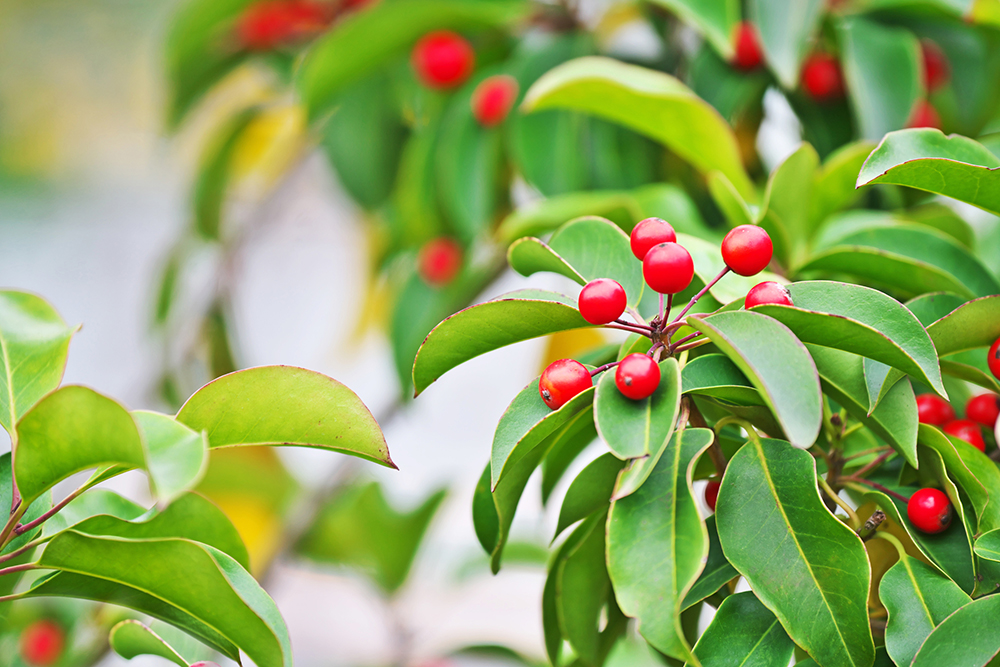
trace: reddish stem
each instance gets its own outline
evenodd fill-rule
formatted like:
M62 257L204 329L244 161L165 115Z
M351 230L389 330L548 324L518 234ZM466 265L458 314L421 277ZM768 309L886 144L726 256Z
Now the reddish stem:
M908 503L910 499L878 483L862 478L850 476L840 478L843 481L847 481L864 484L872 487L903 502Z
M622 362L616 361L605 364L596 368L589 374L593 377L600 373L616 366Z
M674 322L680 321L700 298L706 293L723 277L731 270L727 265L715 278L703 287L689 302L675 319Z

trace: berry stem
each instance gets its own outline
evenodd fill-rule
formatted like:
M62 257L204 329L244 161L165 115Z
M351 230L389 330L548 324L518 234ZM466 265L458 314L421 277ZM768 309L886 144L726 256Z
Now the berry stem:
M876 468L888 459L894 452L891 450L882 454L877 458L866 465L854 473L854 477L860 477Z
M6 562L36 548L51 539L51 535L50 537L42 538L32 541L20 548L10 553L0 556L0 563Z
M27 563L29 564L18 565L10 567L4 569L0 569L0 577L5 575L17 573L31 570L36 569L40 569L36 564L32 563Z
M659 308L658 310L660 323L665 320L664 312L665 314L665 307L664 294L659 292Z
M730 271L730 269L727 265L716 277L702 288L698 293L694 295L685 307L674 320L674 322L680 321L701 297L705 295L714 285Z
M694 341L681 346L675 345L672 350L672 353L678 353L693 349L710 343L711 341L706 338Z
M652 331L640 328L636 325L624 325L612 322L603 326L610 328L621 330L646 336L647 337L651 337Z
M657 350L665 346L665 344L661 341L657 341L659 342L654 343L651 347L647 352L647 356L653 357Z
M838 506L844 511L850 519L853 530L858 531L861 527L861 520L853 509L834 491L823 477L819 476L818 481L825 494Z
M672 348L675 350L680 346L689 341L699 336L704 335L699 331L688 335L672 344Z
M593 377L600 373L616 366L620 364L620 361L616 361L605 364L596 368L590 372L591 377Z
M880 484L867 479L850 476L841 477L841 481L858 483L869 486L895 498L905 503L909 503L909 498L902 495Z
M13 530L14 534L19 536L30 531L43 523L56 514L90 487L85 484L71 493L61 501L36 519L26 524L19 525Z
M644 330L653 331L652 327L646 324L642 324L630 322L619 318L619 319L614 320L615 323L631 327L636 327Z

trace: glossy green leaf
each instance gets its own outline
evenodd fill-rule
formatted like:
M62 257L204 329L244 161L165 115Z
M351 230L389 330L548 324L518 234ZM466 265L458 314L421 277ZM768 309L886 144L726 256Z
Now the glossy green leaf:
M3 371L0 375L0 423L10 434L20 417L50 391L56 389L61 381L67 358L69 342L74 332L48 303L39 297L26 292L0 291L0 361Z
M0 506L5 515L11 511L13 497L12 488L11 457L10 452L0 455ZM27 523L37 519L52 507L51 492L45 492L30 505L21 519L20 523ZM40 528L15 537L4 547L0 550L0 554L10 553L24 546L38 536L42 529ZM2 595L10 592L16 583L16 576L12 576L4 581L1 585L10 583L10 591L4 587Z
M682 609L686 609L717 592L728 582L739 576L739 572L731 565L724 555L719 538L714 514L704 521L709 537L709 549L706 563L704 568L697 580L686 594L682 603Z
M995 529L984 533L977 538L974 545L974 552L980 557L988 560L1000 562L1000 529Z
M1000 498L990 496L1000 493L1000 471L988 457L964 441L947 436L935 427L924 424L919 429L919 444L932 448L940 455L949 474L966 493L978 519L980 532L988 531L1000 527ZM990 482L990 488L984 485Z
M857 186L878 183L888 183L907 186L957 199L991 212L1000 215L1000 159L976 141L959 135L947 136L937 129L923 128L896 131L887 134L865 163L857 179Z
M680 371L676 359L668 358L659 364L661 374L660 383L656 391L647 399L635 400L625 397L617 387L614 372L610 370L603 373L598 383L594 398L594 416L598 432L614 454L621 459L631 459L653 454L669 439L675 427L680 410L681 388Z
M730 58L733 54L733 33L740 19L740 6L737 0L651 0L655 4L660 5L674 12L686 22L696 27L723 57Z
M841 147L826 159L816 174L809 203L811 227L815 229L821 221L836 211L846 206L859 196L856 186L857 175L867 157L875 147L873 143L866 141L858 141Z
M224 206L230 181L232 163L238 147L251 123L259 116L259 109L253 108L237 114L225 124L204 151L200 163L192 197L194 229L205 239L216 240L220 238L224 212Z
M142 441L136 424L126 409L112 400L84 387L66 386L48 395L21 418L17 427L19 438L16 448L14 465L19 488L23 497L29 503L60 481L78 472L103 465L122 465L128 468L146 468Z
M921 295L906 302L906 306L917 318L923 326L928 327L934 322L949 314L968 301L964 298L950 292L934 292Z
M112 491L102 488L95 488L87 491L69 503L58 513L43 524L43 533L47 538L85 520L98 515L107 515L130 521L137 519L147 512L146 508Z
M419 38L430 31L439 29L472 30L507 25L524 15L527 5L519 0L490 0L486 2L468 2L464 0L398 0L389 5L377 4L344 20L317 41L307 54L298 71L298 89L311 117L317 117L331 105L346 87L372 73L391 60L407 52Z
M721 485L716 511L720 539L727 558L746 579L760 600L774 613L793 640L826 667L870 665L875 657L866 606L870 576L868 559L862 542L855 532L832 516L820 497L815 476L815 462L811 455L782 441L766 439L746 444L731 458Z
M794 89L799 82L799 74L801 63L811 48L813 35L817 30L822 19L824 6L822 0L784 0L778 1L752 0L748 4L749 18L758 30L766 61L781 83L787 89Z
M868 140L878 141L888 132L904 127L909 120L912 108L923 92L921 52L917 38L910 30L882 25L857 16L841 20L838 27L844 75L861 135Z
M415 557L428 528L446 495L443 489L433 493L410 511L399 511L390 505L377 482L349 486L328 500L319 511L313 524L309 526L295 547L297 554L315 562L356 568L367 575L385 592L390 594L398 590L405 582Z
M510 267L521 275L528 276L544 271L560 274L584 286L588 281L571 265L545 242L535 237L525 237L517 240L508 248L507 259Z
M542 499L543 505L547 504L556 486L572 463L579 455L597 436L591 413L591 417L585 421L585 425L575 429L565 427L553 436L554 441L550 450L546 455L542 463Z
M719 398L729 402L745 405L759 405L763 404L760 394L743 373L729 358L721 354L705 354L688 362L682 370L682 392Z
M743 168L734 134L725 121L717 112L676 79L666 74L601 57L584 57L563 64L544 75L529 91L523 104L528 112L554 108L566 108L590 113L623 125L659 141L702 171L718 170L725 174L743 196L751 200L755 198L754 189Z
M565 193L529 204L513 212L502 221L497 231L497 236L501 242L510 242L526 236L545 234L559 227L569 220L588 215L598 215L611 218L616 212L624 212L627 218L636 223L642 215L634 198L628 192L616 191L586 191Z
M432 330L419 350L413 365L413 377L416 395L420 393L447 371L477 356L507 345L552 333L590 326L579 313L574 300L557 293L539 290L522 290L504 295L492 301L472 306L449 317Z
M953 238L963 246L969 249L975 250L977 245L974 228L953 209L941 202L932 202L908 210L905 214L906 219L929 227L941 232Z
M800 263L805 243L811 234L808 216L813 184L819 164L819 156L810 144L804 143L780 164L769 177L765 194L764 204L758 217L759 225L769 232L773 242L775 254L784 265L788 266Z
M764 401L778 419L786 435L794 445L804 448L811 446L819 433L822 417L820 385L815 365L806 349L790 330L778 321L759 313L745 311L722 312L708 317L692 316L687 319L689 325L702 332L734 362L758 390Z
M917 466L917 447L918 417L915 396L910 382L904 379L896 383L869 416L869 402L862 357L831 348L806 345L817 367L825 393L846 409L851 416L861 422L888 443L912 465Z
M955 360L943 359L941 363L942 372L946 375L987 389L996 393L1000 393L1000 381L988 371L972 365L953 361Z
M694 652L703 667L730 667L737 665L748 667L786 667L791 659L795 645L785 632L778 620L757 598L752 591L728 596L719 607L712 621L694 647Z
M912 663L912 667L935 667L946 664L956 667L978 667L990 663L1000 652L1000 633L996 633L996 620L1000 611L1000 597L994 595L975 600L958 609L932 631L917 653Z
M194 487L203 475L208 463L208 441L204 433L198 433L167 415L146 411L136 411L132 414L141 432L145 446L148 471L155 494L162 502L169 502L185 491Z
M349 454L394 468L381 430L370 412L353 392L341 383L320 373L289 366L266 366L236 372L214 380L197 391L181 408L175 419L197 431L205 431L211 448L251 445L277 445L318 447Z
M863 358L863 368L869 401L868 410L869 417L884 397L905 374L901 371L881 362L867 358Z
M1000 335L1000 296L989 296L968 302L928 326L927 329L940 355L944 356L962 351L991 346Z
M718 171L711 171L707 176L707 184L712 198L723 214L730 227L734 227L746 224L755 224L755 216L744 199L725 175Z
M189 663L172 647L151 629L139 621L133 620L126 620L119 623L112 628L109 635L109 642L112 648L118 655L127 660L143 655L150 655L159 657L174 663L180 667L189 667Z
M937 352L927 332L914 315L901 303L881 292L863 286L831 281L808 281L788 285L794 306L762 306L754 309L780 321L791 329L801 341L839 349L880 361L910 374L934 388L941 396L946 396L938 363Z
M698 511L691 484L694 463L712 442L713 434L709 429L687 429L674 434L645 483L631 495L614 500L608 520L608 568L619 604L626 614L639 619L639 632L658 650L679 660L693 660L690 645L684 635L680 621L682 602L704 568L709 548L708 534Z
M553 541L569 526L608 506L617 477L624 463L609 452L596 459L580 472L568 489L560 510Z

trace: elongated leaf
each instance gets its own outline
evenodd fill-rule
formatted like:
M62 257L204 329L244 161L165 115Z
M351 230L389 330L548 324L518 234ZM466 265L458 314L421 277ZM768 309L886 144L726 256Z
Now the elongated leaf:
M763 403L759 393L739 368L723 354L706 354L689 361L682 370L682 393L709 396L744 405L762 405Z
M720 539L727 558L746 579L760 600L774 613L793 640L826 667L870 665L875 655L866 606L870 575L865 547L856 534L832 515L820 498L815 476L815 464L811 455L775 439L745 444L729 462L719 494L716 511Z
M0 454L0 507L5 514L9 513L12 507L13 493L11 463L11 453ZM37 519L52 507L51 492L44 493L29 506L21 519L21 523L27 523ZM6 554L21 548L38 536L43 528L38 528L13 538L1 551L0 554ZM17 575L12 575L1 583L4 595L12 591L17 582ZM11 586L8 590L5 585Z
M208 463L208 441L204 433L198 433L167 415L145 411L135 411L133 415L143 437L149 474L156 496L164 502L169 502L185 491L194 487L203 475Z
M75 330L69 328L58 314L46 301L32 294L14 291L0 291L0 361L3 371L0 375L0 424L11 434L19 418L46 394L58 387L65 367L69 342Z
M552 493L566 471L584 449L597 437L596 428L593 422L592 416L584 422L579 429L565 427L553 436L554 442L542 463L542 499L543 505L547 505Z
M794 0L772 1L752 0L748 5L749 15L760 34L761 43L768 63L783 86L788 89L794 89L798 83L800 66L811 45L813 33L817 30L822 19L823 5L822 0L810 0L806 2L798 2Z
M858 173L867 157L875 147L873 143L866 141L859 141L841 147L825 160L816 175L812 191L813 195L809 202L811 227L815 229L821 221L831 214L847 205L861 194L855 188Z
M740 19L740 4L735 0L651 0L656 4L663 6L680 16L687 23L694 25L723 57L729 59L733 54L733 32Z
M715 616L693 649L703 667L729 667L733 665L786 667L791 659L795 645L785 632L778 620L757 598L752 591L728 596L719 607Z
M958 199L1000 216L1000 159L979 143L966 137L955 135L946 136L939 130L928 128L902 130L888 133L866 161L857 179L857 186L878 183L888 183L907 186Z
M719 538L714 514L704 521L709 537L709 549L706 563L704 568L697 580L686 594L682 603L682 609L687 609L717 592L728 582L739 576L739 574L726 559Z
M1000 633L996 633L996 620L1000 611L1000 597L994 595L972 601L959 609L949 616L934 629L920 648L912 663L912 667L933 667L946 664L958 667L975 667L988 664L1000 653Z
M226 197L228 192L234 155L252 122L259 117L260 109L252 108L237 114L224 125L202 155L192 197L194 223L194 227L201 236L209 240L216 240L220 238Z
M765 306L755 309L784 323L804 342L836 348L883 362L913 375L932 387L943 396L947 396L942 381L935 348L930 337L915 316L902 304L881 292L862 286L830 281L809 281L791 284L788 288L795 306Z
M870 415L889 391L905 374L901 371L881 362L864 357L863 364L864 376L867 388L868 398L868 414Z
M765 194L765 202L758 217L759 225L768 231L774 244L774 252L784 265L788 266L800 263L808 239L812 231L809 227L809 207L815 175L819 165L819 156L810 144L804 143L780 164L769 177Z
M940 355L943 356L963 351L992 345L1000 335L1000 295L974 299L928 326L927 329Z
M906 302L906 306L926 328L933 323L949 314L967 302L968 300L956 294L945 292L936 292L922 295Z
M446 319L431 331L418 352L412 369L416 395L420 393L447 371L477 356L501 347L551 333L590 326L579 313L573 300L560 294L539 290L523 290L504 295L492 301L470 307Z
M190 397L175 419L197 431L205 431L211 448L250 445L276 445L317 447L349 454L394 468L381 430L370 412L353 392L341 383L320 373L288 366L266 366L232 373L207 384Z
M519 0L492 0L488 2L468 2L461 0L400 0L389 5L377 4L345 20L319 40L308 53L298 72L298 88L311 117L317 117L330 106L345 87L375 71L390 60L404 53L424 34L436 29L469 30L505 25L524 15L527 5Z
M896 664L909 665L926 638L946 617L971 600L956 584L927 565L910 556L900 555L900 560L885 573L879 586L879 596L889 613L885 634L886 648Z
M975 553L980 557L991 561L1000 562L1000 529L995 529L984 533L975 541L974 548Z
M680 409L681 388L680 370L675 359L669 358L659 364L661 375L659 386L649 398L636 400L625 397L617 387L613 371L606 371L600 379L594 397L594 416L598 432L615 455L622 459L636 458L653 454L669 439L675 427Z
M719 171L711 171L707 176L707 182L710 194L725 217L730 227L734 227L746 224L755 224L755 215L750 209L747 203L726 176Z
M119 623L110 630L109 642L114 651L124 659L130 660L141 655L152 655L168 660L181 667L189 667L189 663L171 646L148 627L139 621L133 620L127 620Z
M508 248L507 260L512 269L525 276L529 276L541 271L545 271L559 274L571 279L581 285L585 285L588 281L572 266L562 257L552 249L550 245L535 237L525 237L517 240Z
M966 493L978 519L980 532L988 531L1000 527L1000 499L993 495L1000 491L1000 471L988 457L964 441L946 436L934 426L922 424L919 431L919 443L935 450L941 457L949 474ZM986 481L990 483L990 487L985 486Z
M54 535L72 526L97 515L107 515L130 521L137 519L147 512L146 508L110 490L101 488L95 488L87 491L72 501L43 525L43 532L46 537Z
M502 221L497 231L497 236L501 242L510 242L526 236L544 234L554 230L569 220L588 215L598 215L620 220L615 214L620 213L633 224L641 219L642 213L633 197L629 192L616 191L584 191L561 194L539 201L531 203L515 211Z
M811 446L818 435L822 418L820 387L815 365L803 345L788 328L776 320L755 312L738 311L720 313L708 317L692 316L687 319L689 325L707 335L744 373L776 416L789 440L796 446L804 448Z
M680 614L683 600L703 570L709 547L707 531L699 515L691 484L694 463L712 442L713 434L707 429L687 429L674 435L643 485L631 495L614 500L608 520L608 568L617 598L625 614L638 618L640 632L657 650L680 660L694 660L690 647L681 627Z
M623 466L623 462L608 452L593 461L574 479L567 492L561 507L553 541L569 526L608 506L618 474Z
M623 125L659 141L704 172L716 169L725 174L745 199L755 200L755 192L743 168L735 138L727 123L712 107L700 99L675 78L665 74L601 57L584 57L563 64L544 75L529 91L523 104L528 112L552 108L566 108L590 113Z

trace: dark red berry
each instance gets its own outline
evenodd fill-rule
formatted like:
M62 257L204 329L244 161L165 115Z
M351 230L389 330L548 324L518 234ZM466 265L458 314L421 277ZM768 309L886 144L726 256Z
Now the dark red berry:
M790 293L786 287L778 283L771 281L765 281L753 287L747 294L745 298L745 307L747 309L762 305L779 305L792 306L793 304Z
M817 53L809 57L804 64L802 72L802 79L803 87L810 97L819 102L826 102L842 98L845 92L843 76L839 62L835 56L823 53Z
M948 434L965 441L972 445L981 451L985 453L986 446L978 424L968 420L955 420L946 424L942 429Z
M717 481L709 481L705 488L704 496L707 506L714 512L716 508L717 500L721 483Z
M634 400L639 400L647 398L655 392L659 385L661 377L661 373L658 364L645 354L634 353L625 357L616 368L615 379L616 385L623 395Z
M626 309L627 303L627 298L625 290L617 281L609 279L598 279L590 282L581 290L578 301L578 307L584 319L593 324L600 325L612 322L620 317Z
M478 123L485 127L493 127L503 122L509 113L517 99L519 87L516 79L508 75L496 75L486 79L478 85L472 95L471 102L473 114Z
M643 274L646 284L655 291L664 294L674 294L682 291L688 287L693 279L694 271L693 261L688 251L681 245L671 242L657 244L647 252L643 260Z
M925 83L928 93L935 92L946 85L950 79L950 67L947 57L937 44L928 39L923 39L921 45Z
M238 38L242 47L249 50L260 51L270 50L322 30L329 21L329 16L325 7L317 3L304 0L276 0L256 3L247 8L238 21L236 29Z
M932 394L921 394L916 397L916 401L918 410L918 420L920 423L941 426L955 419L956 416L954 410L948 402L941 398Z
M575 396L593 386L593 380L587 368L575 360L567 359L560 359L550 364L543 372L539 381L539 392L543 400L550 409L555 410L561 407Z
M65 640L65 634L62 628L54 622L49 620L42 620L33 623L23 630L20 640L21 656L24 662L31 667L47 667L57 662L63 651Z
M745 276L752 276L760 272L770 263L773 252L772 242L768 234L763 228L753 225L740 225L729 232L722 242L721 251L723 259L728 267L736 273Z
M932 128L940 130L942 126L940 117L935 108L927 100L919 100L914 108L907 126L909 128Z
M419 40L413 50L411 57L412 66L421 82L428 87L434 89L446 89L456 87L465 81L472 74L475 58L474 50L467 40L455 33L448 31L437 31L428 34Z
M910 498L907 505L907 516L911 523L918 529L923 532L932 534L939 533L947 529L951 522L952 516L951 504L947 496L939 490L928 488L917 490Z
M742 70L753 70L762 64L763 55L756 31L753 25L748 22L742 22L737 27L735 37L735 53L733 61L734 66Z
M446 285L451 282L461 269L463 261L463 251L462 246L452 239L442 237L428 242L421 250L418 257L418 271L423 280L432 286L438 287Z
M676 242L676 233L672 226L663 219L652 217L643 220L634 227L630 236L631 249L635 257L641 261L645 258L646 253L654 246L663 243Z
M1000 379L1000 338L998 338L989 349L987 357L988 368L997 379Z
M991 429L996 425L997 419L1000 415L1000 396L993 393L985 393L972 398L966 405L966 415L968 419Z

